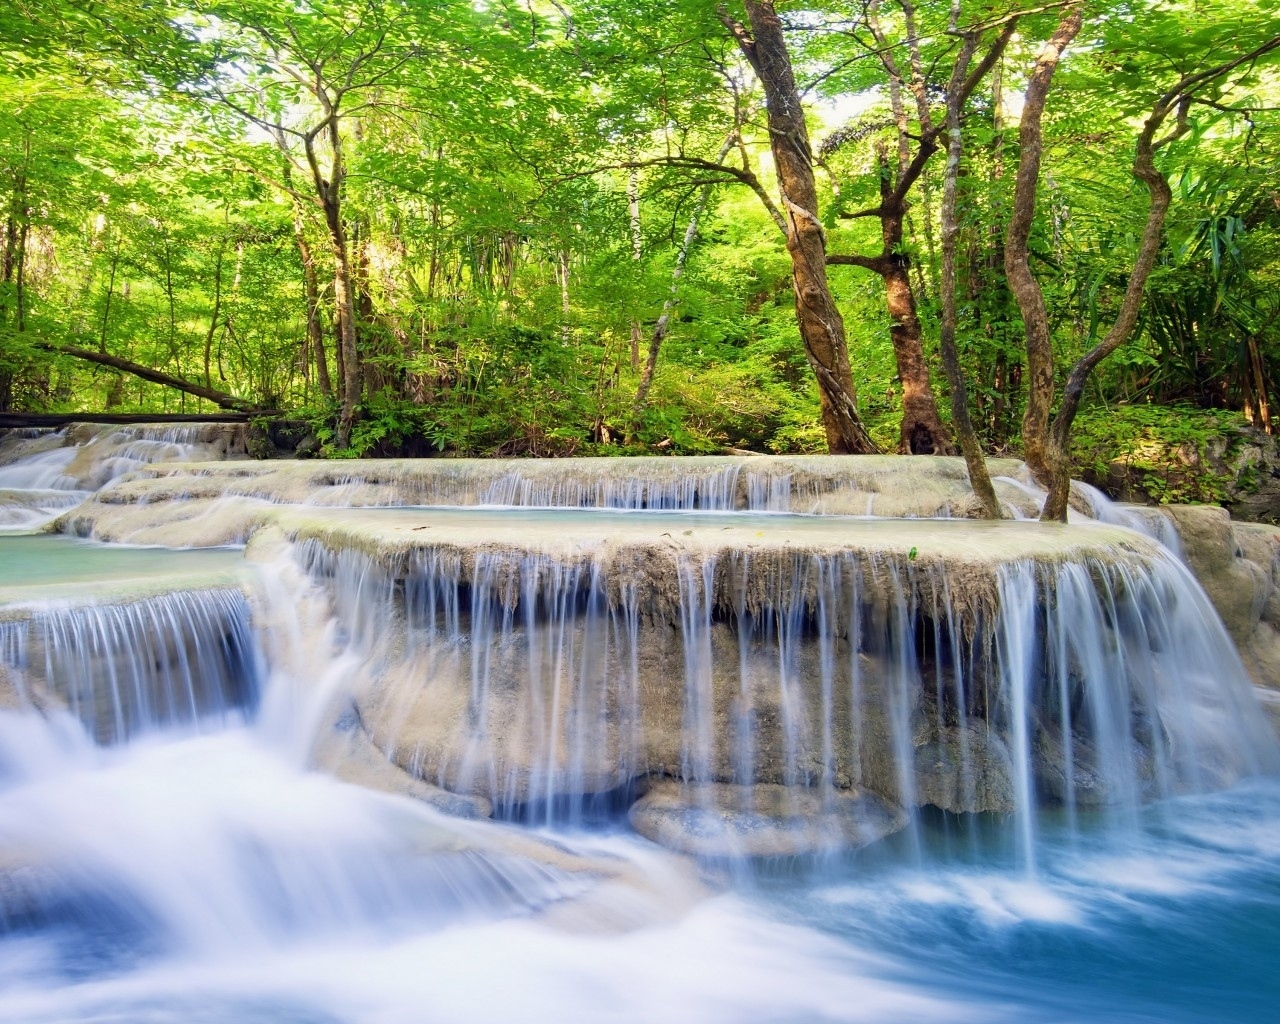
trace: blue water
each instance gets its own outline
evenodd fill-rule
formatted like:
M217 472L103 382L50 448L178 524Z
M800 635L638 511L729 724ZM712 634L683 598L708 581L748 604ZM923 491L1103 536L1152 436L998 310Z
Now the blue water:
M762 880L759 900L781 919L804 924L886 957L886 975L955 1004L1002 1004L1019 1021L1198 1022L1270 1022L1280 1019L1280 784L1257 780L1228 793L1175 800L1147 809L1139 833L1107 834L1085 821L1075 834L1048 820L1039 848L1036 875L1030 875L1010 854L998 821L936 820L923 826L925 853L919 861L902 863L905 844L900 839L832 871L830 878L816 882L776 876Z
M568 850L629 862L650 884L595 904L525 902L520 882L503 887L504 896L460 917L471 875L431 867L439 852L405 857L405 831L443 820L409 800L381 797L284 764L249 729L217 736L165 737L108 752L70 743L70 761L52 775L0 778L0 848L31 850L33 837L80 858L65 904L48 903L43 917L10 922L0 943L0 1021L168 1024L400 1024L448 1022L814 1022L1271 1022L1280 994L1280 785L1269 781L1151 808L1136 835L1104 837L1085 821L1074 835L1046 820L1034 877L1016 860L1001 822L935 818L921 824L917 843L902 836L837 863L773 865L680 907L666 881L671 859L634 837L583 833L556 838ZM482 823L477 835L510 835L510 829ZM399 822L384 835L375 823L386 813ZM29 823L39 800L47 828Z

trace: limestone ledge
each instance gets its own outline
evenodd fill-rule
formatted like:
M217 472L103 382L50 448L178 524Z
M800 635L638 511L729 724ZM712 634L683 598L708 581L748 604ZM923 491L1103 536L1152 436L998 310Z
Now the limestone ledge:
M407 459L312 462L284 460L259 462L165 463L148 466L104 488L95 500L111 505L186 498L209 499L232 495L278 503L366 507L428 504L477 505L671 507L676 504L725 509L767 508L782 511L898 517L969 516L976 512L963 461L954 458L882 456L764 456L752 457L690 457L578 458L569 460L501 459ZM1000 499L1023 515L1035 515L1034 503L1023 489L1010 482L997 481ZM1018 460L992 459L988 463L992 476L1018 478L1026 471Z
M339 511L282 509L270 518L293 541L317 544L334 556L358 551L396 578L405 577L413 560L426 558L463 583L484 575L489 584L515 597L525 574L572 570L594 577L614 605L621 604L628 590L640 605L675 621L690 592L720 607L740 605L753 610L795 600L814 603L820 571L861 574L861 587L891 601L891 590L902 584L925 600L945 602L960 620L971 623L997 610L1000 567L1030 561L1047 572L1064 563L1143 561L1160 556L1156 545L1125 530L1102 526L1060 527L1021 522L874 520L821 517L732 516L578 511L347 510Z
M1232 637L1255 684L1266 689L1280 690L1280 527L1261 524L1233 522L1227 510L1214 506L1170 506L1163 511L1176 525L1187 565L1198 579ZM1280 712L1274 719L1280 723Z
M189 573L171 576L147 576L109 580L67 582L56 584L6 585L0 592L0 622L25 620L54 606L68 607L91 604L130 604L173 593L233 589L251 593L252 580L246 569L224 569L195 574Z
M715 602L759 606L767 597L760 589L796 576L797 585L812 587L816 581L797 570L824 558L833 572L861 571L867 583L891 588L894 574L910 578L928 596L944 597L963 616L994 610L1000 568L1028 560L1048 569L1070 562L1145 562L1162 556L1156 543L1123 528L1096 523L1062 526L1023 521L936 520L700 512L633 512L605 509L505 509L459 507L341 508L280 504L243 496L174 499L151 496L154 500L117 504L92 500L58 519L55 529L105 541L185 547L247 543L269 527L297 542L309 542L336 557L347 551L362 554L396 578L404 576L409 560L429 556L462 581L473 579L478 566L516 578L521 571L545 571L549 566L595 573L615 600L624 586L634 587L644 602L674 610L681 604L680 587L700 587L704 568L710 566Z

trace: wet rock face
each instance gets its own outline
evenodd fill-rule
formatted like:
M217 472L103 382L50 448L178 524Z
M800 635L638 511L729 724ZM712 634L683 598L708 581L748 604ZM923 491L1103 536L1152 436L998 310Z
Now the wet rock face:
M293 550L332 598L338 620L363 659L353 678L354 711L373 745L407 777L492 804L496 818L569 821L592 806L637 804L636 827L679 849L719 858L735 847L770 857L859 841L848 823L873 807L935 806L951 812L1026 813L1032 803L1131 807L1150 797L1225 783L1258 765L1272 748L1228 639L1186 571L1170 557L1120 532L1108 558L1060 547L1011 553L1008 544L1027 532L1018 525L954 525L951 547L926 549L873 524L857 535L875 547L859 549L847 521L832 549L792 546L799 534L752 546L711 545L724 529L712 520L653 545L632 526L613 525L610 544L594 545L589 516L566 544L533 531L523 551L513 529L466 548L465 529L441 518L410 528L395 516L322 517L290 528L311 538ZM1098 527L1049 531L1028 531L1055 544L1102 537ZM939 545L939 524L920 524Z
M59 429L0 430L0 529L39 529L58 516L91 499L91 493L117 479L158 463L211 463L247 457L247 423L206 423L186 425L142 424L123 426L75 424ZM199 538L192 543L209 543Z
M1209 477L1216 477L1222 488L1221 498L1238 522L1280 523L1280 443L1277 438L1242 424L1238 429L1211 439L1203 454L1187 443L1173 456L1172 464L1157 473L1163 477L1163 486L1191 494L1197 493L1197 482ZM1150 505L1158 504L1158 494L1153 496L1145 479L1154 471L1150 466L1137 467L1122 462L1111 463L1104 475L1088 474L1087 479L1121 501Z
M1235 643L1255 685L1280 690L1280 527L1233 521L1226 509L1210 506L1169 506L1165 511L1175 523L1182 542L1184 558L1214 606Z

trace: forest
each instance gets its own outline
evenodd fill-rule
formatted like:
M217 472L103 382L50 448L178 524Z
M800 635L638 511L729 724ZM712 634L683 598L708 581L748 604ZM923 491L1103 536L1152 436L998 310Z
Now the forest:
M1275 430L1280 324L1280 16L1279 0L822 0L782 3L681 0L15 0L0 12L0 412L240 413L303 424L303 452L334 458L385 455L539 456L734 452L963 453L980 475L982 454L1017 454L1047 485L1125 457L1148 469ZM1045 515L1061 517L1066 492L1055 484Z

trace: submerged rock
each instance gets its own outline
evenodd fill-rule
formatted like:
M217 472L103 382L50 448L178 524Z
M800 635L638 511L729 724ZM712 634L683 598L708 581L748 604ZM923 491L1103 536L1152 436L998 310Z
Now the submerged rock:
M919 803L955 813L983 810L1000 813L1012 813L1016 808L1011 755L1006 743L983 722L967 722L964 727L943 727L926 743L914 748L915 795Z
M814 789L768 784L741 786L721 784L684 785L665 781L651 788L629 811L629 820L637 832L662 846L703 859L771 858L813 855L866 846L906 827L907 814L872 793L854 790Z

